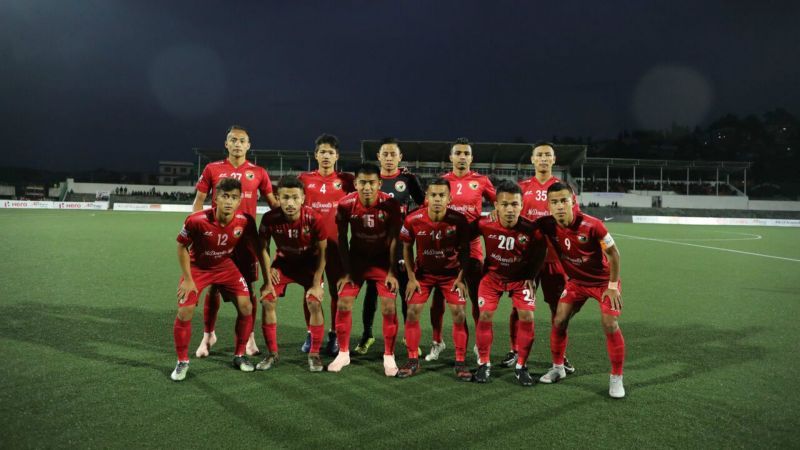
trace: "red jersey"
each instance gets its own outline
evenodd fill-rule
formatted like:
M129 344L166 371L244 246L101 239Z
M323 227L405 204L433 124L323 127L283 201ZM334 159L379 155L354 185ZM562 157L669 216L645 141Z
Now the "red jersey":
M490 180L485 176L473 171L469 171L464 177L457 177L453 172L449 172L441 177L445 179L450 183L451 202L449 207L465 215L469 222L473 222L481 217L482 207L482 201L484 197L491 202L496 201L496 192L494 187Z
M406 218L400 233L400 240L407 243L416 243L416 253L415 262L418 273L428 273L436 275L453 275L457 274L461 266L459 258L461 252L469 252L470 230L465 216L457 211L447 209L442 220L437 222L431 220L426 207L421 207L411 212Z
M280 268L286 267L294 269L313 270L318 252L317 243L328 238L320 215L311 208L303 206L300 211L300 217L294 222L289 222L281 208L274 208L263 215L261 221L259 229L259 236L265 240L274 239L276 246L276 255L273 267Z
M265 169L250 162L246 161L238 167L235 167L226 159L220 161L212 162L206 165L196 185L198 191L211 195L212 203L212 208L216 206L214 188L219 181L224 178L234 178L242 183L242 197L239 209L255 218L257 214L257 208L258 194L264 197L273 192L271 181Z
M547 198L547 189L557 182L562 182L559 178L553 176L542 184L535 176L528 179L523 180L518 183L522 191L523 206L521 216L533 221L540 217L549 216L550 214ZM557 263L558 258L551 248L546 258L547 263ZM573 192L573 212L578 212L580 209L575 195Z
M610 276L608 262L603 250L614 245L613 239L608 232L602 221L596 218L577 211L571 224L566 227L559 226L554 217L550 216L542 218L537 221L540 231L552 245L555 250L564 269L570 280L578 284L590 286L602 286L608 283Z
M310 207L320 214L328 237L332 239L337 239L338 231L336 225L336 214L338 202L347 194L354 191L353 175L348 173L334 172L326 176L321 175L317 169L316 171L301 173L298 177L304 185L305 205Z
M350 248L351 261L372 266L389 267L389 251L391 239L396 237L401 224L400 204L389 195L382 192L377 192L377 202L370 207L364 206L360 201L357 192L352 192L339 201L336 219L337 224L350 224Z
M504 227L499 220L494 220L489 217L484 217L478 223L478 230L484 239L486 250L485 268L487 272L502 282L522 281L534 278L530 268L536 251L543 251L546 242L537 231L537 225L521 216L516 225L511 228Z
M233 269L237 269L230 256L239 241L250 239L250 243L255 244L256 234L256 228L254 219L248 215L240 212L235 213L233 218L229 224L223 226L217 221L215 214L216 208L196 212L188 216L177 238L178 242L190 248L191 262L193 266L203 269L213 269L222 268L229 264Z

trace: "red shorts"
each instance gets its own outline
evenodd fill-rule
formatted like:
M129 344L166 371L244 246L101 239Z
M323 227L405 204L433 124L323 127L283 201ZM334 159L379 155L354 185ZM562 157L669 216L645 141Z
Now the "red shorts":
M280 268L275 268L280 274L278 283L274 285L275 296L271 295L268 295L265 300L272 302L285 296L286 289L288 285L294 283L302 286L306 293L313 285L313 273L302 273L285 271ZM308 300L321 301L318 298L311 296Z
M621 311L611 309L610 299L607 297L603 297L603 293L607 289L607 285L599 286L586 286L577 284L569 279L559 301L564 303L575 304L580 307L588 298L593 298L599 301L602 313L614 316L619 316ZM619 285L620 294L622 289L621 279Z
M472 258L482 262L484 258L483 253L483 248L481 239L482 238L478 237L470 241L470 258Z
M417 280L420 286L420 292L415 292L407 303L410 304L423 304L427 302L431 292L434 288L438 288L443 295L448 304L459 305L465 305L466 301L464 297L457 291L452 290L455 281L457 277L453 275L442 275L425 274L417 276Z
M513 307L522 310L535 311L536 307L535 300L535 293L526 287L526 281L503 282L488 273L481 281L478 290L478 304L480 311L495 311L500 298L504 292L508 292L512 300Z
M252 252L250 248L241 241L235 248L231 256L236 266L240 272L245 278L248 283L253 283L259 279L258 260L257 256Z
M361 287L365 280L376 281L375 285L377 289L378 297L385 298L396 299L396 294L391 292L384 282L388 274L388 270L383 268L373 266L353 274L353 281L344 285L341 292L339 294L339 298L348 297L357 297Z
M566 283L566 276L559 262L553 263L545 262L541 270L537 275L536 280L537 285L541 286L545 302L552 305L557 305L564 290Z
M207 287L211 285L217 286L223 294L228 294L237 297L250 297L250 293L246 280L237 269L233 263L226 264L222 267L213 269L201 269L191 265L191 271L192 277L198 292L192 292L187 295L185 302L177 304L179 307L196 305L198 301L198 295ZM179 283L183 282L182 276Z

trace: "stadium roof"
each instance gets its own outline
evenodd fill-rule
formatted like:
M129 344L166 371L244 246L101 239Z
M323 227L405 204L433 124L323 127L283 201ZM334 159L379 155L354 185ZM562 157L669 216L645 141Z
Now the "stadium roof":
M474 162L478 163L526 165L530 163L532 144L526 143L470 143L473 152ZM399 145L403 154L403 160L407 162L436 162L449 161L449 154L453 143L448 141L398 141ZM555 149L559 166L579 166L586 158L586 145L560 145L556 144ZM374 160L381 144L380 140L366 140L361 142L361 155L366 160Z

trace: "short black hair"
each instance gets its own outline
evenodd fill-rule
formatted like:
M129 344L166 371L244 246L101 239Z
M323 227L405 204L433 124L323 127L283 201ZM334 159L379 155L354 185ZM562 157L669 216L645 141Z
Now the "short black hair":
M216 193L225 192L229 192L234 190L238 190L241 192L242 188L239 180L232 178L223 178L216 184L215 189Z
M249 134L246 128L242 126L237 124L232 124L228 129L226 133L226 135L235 130L243 131L245 133L249 135Z
M339 140L335 135L323 133L315 139L315 154L318 150L322 144L327 144L333 148L338 154L339 148Z
M566 190L570 192L571 194L575 194L571 186L567 183L561 182L560 181L553 184L547 189L547 193L548 195L553 192L557 192L562 190Z
M535 142L531 148L531 152L532 151L536 148L542 146L547 146L551 148L555 153L555 146L553 143L546 141L537 141L539 142Z
M386 137L382 139L381 140L381 146L383 145L392 144L400 146L399 145L399 141L397 138L393 137Z
M471 145L467 137L460 137L455 140L451 146L450 152L452 155L453 149L456 145L466 145L471 147Z
M496 192L498 196L501 193L518 194L522 194L521 189L517 183L507 180L503 180L498 183L496 187Z
M298 188L304 191L304 185L301 180L294 176L288 176L288 175L280 178L278 186L278 189L285 188Z
M434 179L429 183L427 187L429 188L432 186L445 186L448 188L448 192L450 190L450 186L449 181L441 177L439 177Z
M380 169L376 164L372 163L362 163L356 171L356 176L361 174L366 175L380 175Z

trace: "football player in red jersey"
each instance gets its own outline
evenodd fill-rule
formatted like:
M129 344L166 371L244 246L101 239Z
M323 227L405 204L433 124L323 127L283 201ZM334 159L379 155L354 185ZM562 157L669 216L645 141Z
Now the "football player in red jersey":
M606 344L611 366L609 386L609 395L614 398L625 397L623 382L623 369L625 354L625 342L617 321L622 309L620 270L620 255L613 239L600 219L573 210L573 189L565 183L555 183L548 188L548 201L551 214L538 220L539 229L555 250L566 273L569 277L559 303L550 338L553 367L539 379L543 383L553 383L565 377L564 356L567 343L567 327L576 307L582 305L589 297L600 301L602 325L606 335Z
M451 194L451 208L465 215L470 223L476 223L481 216L483 198L493 203L496 199L495 189L489 178L469 169L473 160L472 149L467 138L459 138L451 148L450 159L453 165L453 170L442 177L450 182ZM471 311L473 319L477 324L479 316L479 308L477 303L478 287L483 271L483 250L479 236L471 242L470 263L465 268L465 279L471 303ZM433 341L430 353L425 357L426 361L436 360L445 346L441 338L442 323L444 311L444 301L441 295L434 295L431 308L431 322L433 330Z
M253 217L237 211L241 198L241 183L234 178L223 178L215 187L215 206L210 209L194 213L188 216L178 237L177 253L182 275L177 291L178 309L173 329L174 340L178 361L170 379L181 382L186 376L189 364L188 349L191 337L191 322L199 295L208 285L217 285L223 291L235 299L238 315L236 323L236 338L233 365L243 371L250 372L255 369L245 354L245 347L252 328L252 309L250 301L251 293L248 284L231 258L233 252L239 242L243 242L257 254L265 283L260 290L263 297L273 292L268 276L269 258L265 252L257 251L257 237Z
M476 329L476 339L479 352L479 366L474 377L475 382L484 383L489 382L491 373L490 352L493 337L492 322L500 297L507 291L518 314L515 346L518 351L514 375L522 386L533 386L533 380L527 369L527 361L534 338L535 285L533 279L541 267L547 251L546 243L534 223L520 216L522 205L521 190L516 183L505 181L499 184L495 207L497 218L487 217L479 220L477 229L484 239L487 256L485 262L486 272L480 283L478 297L480 316Z
M469 263L470 231L468 222L462 214L448 208L450 197L449 181L439 177L429 184L426 193L426 206L416 209L406 217L400 236L403 246L404 263L408 274L408 284L405 294L408 304L408 313L405 323L405 334L409 361L397 372L400 378L412 377L419 369L419 344L421 335L419 316L432 291L436 289L443 294L451 310L453 323L452 330L456 356L454 369L459 379L469 381L472 376L465 363L468 335L465 322L466 287L463 282L463 268ZM416 244L416 259L414 259L414 248Z
M251 146L249 136L244 126L234 125L228 129L225 144L228 154L226 159L210 163L205 168L196 185L196 197L193 203L193 211L201 211L208 195L211 194L213 208L216 196L213 188L222 178L234 178L242 183L240 210L256 220L258 194L266 198L271 207L277 207L277 201L273 195L271 182L266 170L246 160L246 155ZM204 333L202 341L196 351L197 358L208 356L210 349L216 342L215 328L220 302L220 296L213 284L206 296L204 306ZM234 250L233 260L250 285L259 278L256 268L256 256L245 248ZM259 352L252 334L248 340L247 355L255 355ZM254 312L251 318L255 319L257 300L253 294L251 301Z
M390 195L400 203L402 218L411 210L412 205L418 206L423 204L425 197L418 178L405 167L399 166L403 155L396 138L384 138L377 154L381 172L381 191ZM372 334L372 329L377 303L377 290L374 282L368 281L363 301L362 319L363 323L363 333L354 352L365 355L375 340ZM407 304L404 294L408 279L402 259L402 254L397 254L400 259L397 264L397 272L403 317L405 322L407 315Z
M331 299L330 311L331 317L327 344L325 350L328 355L335 356L339 349L335 332L336 314L338 301L337 282L342 277L340 258L338 250L338 231L335 220L338 202L346 195L354 191L352 174L336 171L335 167L339 157L339 142L336 136L328 134L322 134L315 141L315 150L314 155L318 165L318 169L314 171L301 173L298 177L304 184L305 204L321 214L328 240L326 252L326 262L325 269L329 292ZM311 344L311 335L309 330L306 336L306 340L301 348L302 352L308 352ZM310 317L307 305L304 302L304 314L308 326Z
M399 202L379 190L380 180L378 167L373 164L365 163L358 169L355 180L356 192L348 195L339 202L336 219L338 230L339 248L344 274L337 284L339 295L336 329L340 350L336 358L328 365L328 371L337 372L350 363L349 343L352 326L352 306L365 280L376 280L383 318L384 356L384 368L386 376L395 376L398 370L394 356L394 346L398 325L395 302L398 282L395 273L397 239L401 222ZM348 230L351 235L348 243Z
M532 145L531 162L536 173L533 177L519 182L522 191L523 207L521 216L533 221L541 217L550 215L547 199L547 190L552 184L562 181L553 175L552 168L556 161L555 152L553 144L543 142ZM545 260L545 264L536 279L536 284L542 288L543 296L551 312L551 323L555 316L558 303L566 282L566 277L554 251L550 249ZM510 316L510 333L511 349L499 365L503 367L512 367L516 361L516 352L514 345L517 323L517 312L512 308ZM566 373L572 373L576 370L565 356L564 365ZM574 209L579 210L576 200Z
M319 355L324 333L324 320L321 303L323 298L323 282L327 236L324 223L319 213L304 204L303 184L299 179L292 177L282 177L278 187L278 199L281 206L263 215L259 229L261 240L261 247L268 252L271 239L276 243L276 256L271 266L270 275L275 294L266 296L262 302L262 329L265 341L270 353L256 366L256 370L269 370L279 361L277 337L277 321L276 308L277 298L284 296L288 284L295 283L303 287L305 294L304 299L310 312L309 329L312 333L308 360L310 372L319 372L323 370L322 360Z

